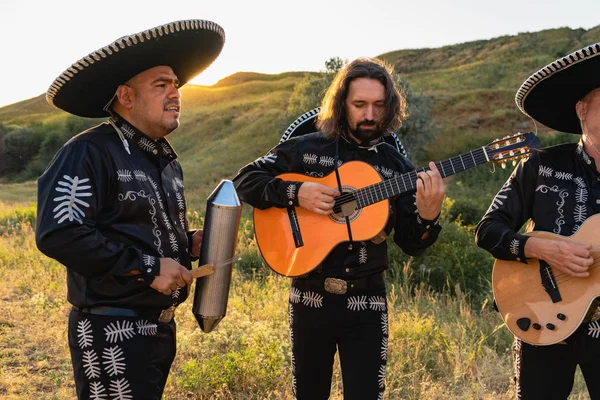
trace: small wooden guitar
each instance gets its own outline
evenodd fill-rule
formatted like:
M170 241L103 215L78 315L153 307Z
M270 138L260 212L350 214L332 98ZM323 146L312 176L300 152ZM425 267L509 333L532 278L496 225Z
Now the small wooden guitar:
M383 201L416 189L417 173L426 169L408 172L388 180L382 180L378 172L368 164L358 161L352 161L344 164L338 168L343 193L335 200L334 213L327 215L316 214L299 207L280 208L272 207L264 210L254 209L254 227L257 243L262 256L269 267L279 274L290 277L301 276L313 270L337 244L350 240L349 235L350 229L353 241L364 241L372 239L382 231L389 217L389 201ZM483 163L497 161L505 164L506 160L526 156L539 148L539 139L532 133L524 133L497 140L482 147L435 164L443 178ZM277 176L283 180L307 182L316 182L331 187L338 187L335 172L325 177L318 178L296 173L285 173Z
M594 260L587 277L573 277L552 267L542 260L528 259L528 264L514 261L496 260L493 268L492 283L496 305L508 329L518 338L533 345L549 345L557 343L567 338L594 312L598 305L596 299L600 294L600 238L598 234L600 227L600 214L596 214L587 219L574 235L566 237L547 232L537 231L527 233L528 236L556 240L562 240L594 245L591 250Z

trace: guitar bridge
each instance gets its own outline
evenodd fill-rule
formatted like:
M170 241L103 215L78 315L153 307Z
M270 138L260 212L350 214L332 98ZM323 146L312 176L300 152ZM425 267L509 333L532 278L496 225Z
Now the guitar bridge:
M562 301L562 298L555 279L554 275L550 266L548 263L539 259L540 269L541 282L545 290L549 295L553 303L556 303Z
M288 207L287 210L291 230L294 241L296 248L302 247L304 245L299 225L296 211L294 207Z

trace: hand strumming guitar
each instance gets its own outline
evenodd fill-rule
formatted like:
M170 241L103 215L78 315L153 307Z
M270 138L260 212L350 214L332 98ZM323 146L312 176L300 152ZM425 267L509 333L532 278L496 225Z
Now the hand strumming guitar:
M307 210L320 214L325 215L332 213L335 203L334 199L340 195L340 192L335 188L331 188L321 184L313 182L304 182L300 187L298 194L299 205Z
M585 277L589 276L588 268L593 264L593 258L590 252L592 244L583 244L566 241L561 241L534 237L530 237L526 242L524 251L527 258L537 258L545 261L550 265L569 275L576 277Z

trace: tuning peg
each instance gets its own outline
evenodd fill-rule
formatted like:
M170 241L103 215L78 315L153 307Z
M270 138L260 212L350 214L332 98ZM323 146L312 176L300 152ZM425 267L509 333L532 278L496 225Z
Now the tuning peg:
M501 166L504 170L506 167L506 162L502 162L501 165Z
M512 165L515 166L516 166L516 162L517 164L516 159L513 159L512 161Z

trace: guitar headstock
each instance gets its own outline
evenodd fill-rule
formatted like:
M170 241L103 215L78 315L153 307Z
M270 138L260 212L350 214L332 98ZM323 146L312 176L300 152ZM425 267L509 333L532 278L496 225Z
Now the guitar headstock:
M539 150L540 148L540 142L538 137L532 132L528 132L526 133L520 133L500 139L494 141L485 146L485 150L488 157L489 161L500 163L503 169L504 167L505 169L507 160L512 160L513 166L516 165L517 159L526 158L531 154Z

